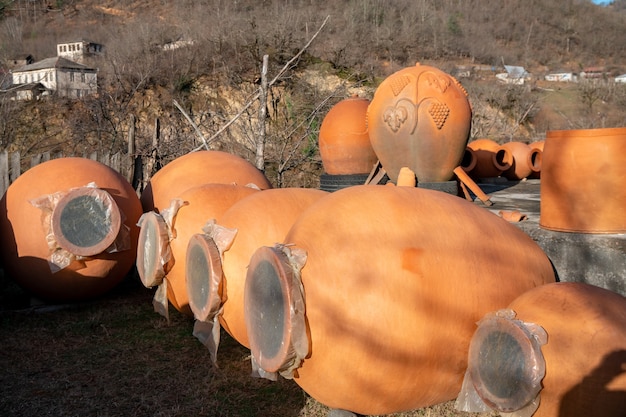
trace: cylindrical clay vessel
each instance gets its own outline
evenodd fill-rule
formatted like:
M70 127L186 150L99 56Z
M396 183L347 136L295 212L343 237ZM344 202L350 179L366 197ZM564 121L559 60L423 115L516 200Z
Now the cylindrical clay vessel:
M145 213L140 224L141 228L138 245L137 266L138 272L143 283L147 286L160 285L164 273L167 280L167 297L170 303L179 311L188 316L194 317L189 305L189 299L185 280L186 262L186 251L189 240L194 234L202 232L203 226L210 220L220 216L229 208L238 201L252 194L260 191L254 188L243 186L224 184L207 184L187 189L175 198L185 202L173 216L171 223L174 230L170 238L167 231L168 225L159 214L152 212ZM171 258L163 261L162 253L168 254Z
M626 216L623 211L626 206L626 188L624 184L626 176L626 128L607 128L603 129L552 131L547 132L543 155L542 169L540 215L540 226L547 229L566 232L593 233L626 233Z
M429 66L418 64L412 67L404 68L385 79L377 89L367 111L367 122L371 144L383 167L394 184L397 180L397 175L402 167L409 167L416 175L418 182L438 182L447 181L453 178L453 170L460 165L470 133L471 117L471 109L467 93L457 80L439 69Z
M43 163L28 170L9 186L0 203L0 231L3 240L2 260L8 275L24 288L35 296L48 301L74 301L95 297L105 293L121 282L135 262L137 240L139 231L136 225L142 211L138 197L132 187L123 176L105 165L93 160L81 158L60 158Z
M226 184L236 184L242 186L254 184L261 190L271 188L271 184L262 172L246 160L236 155L220 151L197 151L182 156L169 163L155 173L142 193L140 198L144 211L149 211L155 209L160 210L168 207L172 199L187 189L200 185L213 183Z
M509 150L505 149L493 140L483 138L469 142L467 146L468 152L471 152L476 160L467 171L470 176L477 179L498 177L512 166L513 161L513 157Z
M319 134L319 146L324 170L327 174L334 175L367 174L372 170L378 159L371 145L366 123L366 114L370 100L356 96L352 96L339 102L331 108L322 121Z
M314 398L330 407L368 415L386 414L428 406L455 398L459 391L467 363L467 350L477 320L494 307L501 308L529 289L555 280L551 263L541 249L522 231L490 212L455 196L431 190L408 187L356 186L333 193L318 201L301 214L285 238L285 247L260 247L251 258L245 286L245 317L253 359L264 372L278 372L288 376L292 368L295 381ZM302 253L307 254L303 268Z
M530 385L528 381L533 375L532 365L538 362L535 355L545 364L545 376L534 384L539 396L539 405L532 417L586 417L590 416L621 417L626 415L626 298L609 290L583 283L561 282L535 288L519 296L508 307L515 315L515 320L540 326L547 336L547 342L541 346L541 352L536 355L531 347L533 341L527 332L521 331L512 321L499 318L481 321L471 343L472 349L480 353L470 356L469 363L473 383L480 397L493 409L510 412L502 407L512 406L513 410L523 406L531 397L520 396L522 386Z
M248 264L254 251L261 246L281 242L301 212L328 193L320 190L300 188L283 188L263 191L249 196L237 202L216 220L218 225L236 231L235 238L224 252L219 266L212 265L216 260L212 254L218 248L211 249L207 240L212 238L203 234L195 235L191 238L187 252L186 280L191 308L197 320L207 320L211 306L217 306L223 309L219 317L220 323L234 339L245 346L249 346L243 311L243 291ZM212 273L224 273L221 277L210 276Z

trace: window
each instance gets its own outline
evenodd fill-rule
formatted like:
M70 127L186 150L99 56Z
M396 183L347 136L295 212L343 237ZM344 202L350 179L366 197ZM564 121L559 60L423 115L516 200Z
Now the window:
M84 83L85 83L86 79L85 73L81 73L81 82Z
M70 72L69 75L70 82L74 82L74 72Z

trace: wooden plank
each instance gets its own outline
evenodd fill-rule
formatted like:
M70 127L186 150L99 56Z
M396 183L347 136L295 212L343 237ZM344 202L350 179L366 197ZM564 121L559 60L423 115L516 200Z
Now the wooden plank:
M13 152L11 155L10 160L9 179L12 184L21 174L21 164L20 153L18 152Z
M4 195L10 184L9 179L9 170L8 157L8 153L5 149L4 151L0 152L0 192Z

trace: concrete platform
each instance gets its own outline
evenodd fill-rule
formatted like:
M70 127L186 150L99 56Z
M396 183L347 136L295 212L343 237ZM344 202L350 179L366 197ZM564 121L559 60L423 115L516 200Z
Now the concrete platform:
M599 234L571 233L551 231L540 227L540 180L527 180L516 182L506 181L499 178L492 181L478 183L480 187L490 198L494 205L487 206L476 198L474 202L497 215L502 211L518 211L528 217L524 220L512 223L528 234L544 251L553 263L560 281L573 282L583 282L605 288L626 296L626 234ZM626 206L623 214L626 215Z

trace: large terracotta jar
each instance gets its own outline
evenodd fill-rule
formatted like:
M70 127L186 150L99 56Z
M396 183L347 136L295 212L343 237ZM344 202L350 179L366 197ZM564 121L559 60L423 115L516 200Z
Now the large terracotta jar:
M102 295L122 281L135 262L138 229L136 225L142 211L138 197L130 184L117 172L107 166L92 160L80 158L60 158L43 163L28 170L9 186L0 203L0 232L2 236L2 261L8 275L17 283L35 296L48 301L72 301L86 299Z
M141 195L141 201L144 211L149 211L155 209L159 210L169 206L172 199L187 189L200 185L213 183L228 184L236 184L242 186L253 184L260 189L266 189L271 188L271 184L262 172L249 162L241 157L229 153L218 151L197 151L182 156L167 164L153 175L148 184Z
M521 180L530 176L532 172L532 166L530 165L530 161L532 149L528 144L517 141L503 143L502 148L510 152L512 156L512 162L510 167L502 173L503 176L510 180Z
M583 283L561 282L535 288L521 295L510 304L507 310L500 311L481 320L471 343L467 383L486 407L515 415L528 415L535 408L534 417L585 417L590 416L621 417L626 415L626 373L624 367L626 363L626 298L609 290ZM530 407L524 414L516 414Z
M626 233L626 217L623 212L626 205L626 165L625 161L626 149L626 128L551 131L547 132L543 155L541 183L540 226L554 231L589 233Z
M143 284L147 287L159 286L162 292L157 291L155 300L161 307L160 312L167 311L167 300L182 314L192 317L185 279L187 245L192 235L202 232L203 226L209 221L221 215L236 202L260 190L251 187L225 184L206 184L187 189L174 198L172 203L159 214L155 212L147 212L141 217L137 259L137 269ZM159 294L166 295L167 299L159 298Z
M470 176L477 179L499 177L505 171L511 168L513 161L513 156L510 151L504 148L494 141L486 138L481 138L468 143L467 147L467 151L473 155L475 163L467 163L468 167L467 171ZM469 157L466 157L468 161L472 161Z
M366 115L370 100L357 96L353 96L339 102L333 106L323 119L319 133L319 146L324 170L327 174L335 175L368 174L372 170L378 159L371 145L366 123Z
M367 121L369 134L373 149L392 182L396 183L399 170L406 166L415 172L418 182L438 182L452 180L453 170L460 165L470 133L471 117L471 108L466 91L455 78L434 67L417 64L415 66L403 69L386 78L377 89L367 111Z
M246 330L243 309L243 292L248 264L254 251L261 246L281 242L301 212L328 193L320 190L300 188L284 188L268 190L253 194L237 202L218 218L215 227L207 233L196 234L190 239L187 254L186 282L190 305L196 319L211 323L211 327L221 324L231 336L244 346L249 347L248 335ZM232 230L232 234L226 233L221 229ZM233 236L227 240L223 236Z
M537 141L529 144L531 150L528 159L528 163L531 169L531 173L529 178L534 179L539 179L541 176L542 161L543 157L543 152L545 141Z
M284 245L258 248L251 259L246 278L244 301L246 322L254 368L262 375L270 377L275 373L290 377L314 398L330 407L368 415L388 414L428 406L455 398L460 389L467 362L467 350L478 319L494 308L503 308L525 291L555 280L551 263L541 249L523 232L494 214L456 196L421 188L366 185L340 190L319 200L301 214L284 239Z

